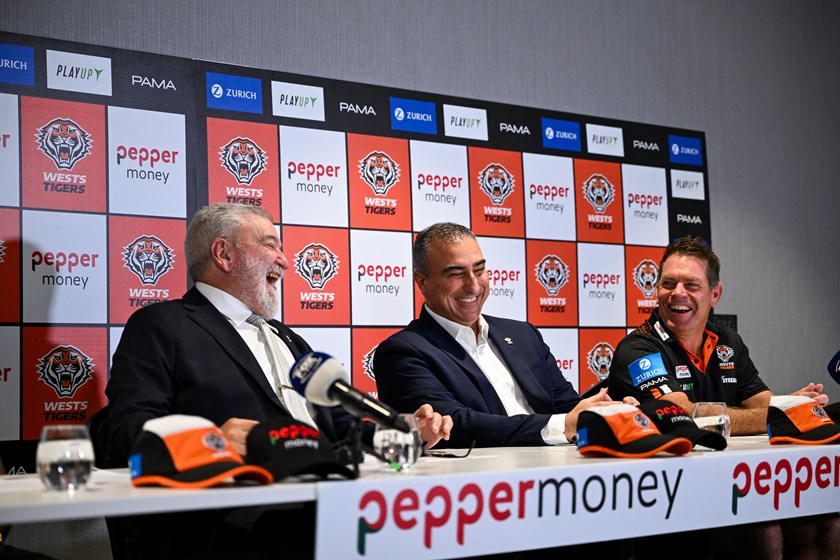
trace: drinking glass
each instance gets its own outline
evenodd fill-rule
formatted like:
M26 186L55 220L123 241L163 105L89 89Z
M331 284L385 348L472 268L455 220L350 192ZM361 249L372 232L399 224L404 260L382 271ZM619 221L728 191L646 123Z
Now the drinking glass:
M694 407L693 418L698 427L719 433L728 439L731 432L731 425L726 404L723 402L697 402Z
M87 427L83 425L49 425L43 427L36 454L37 468L40 478L48 490L74 490L84 488L91 472L94 461L94 453Z
M411 467L422 453L423 444L417 423L416 417L412 414L399 414L400 418L410 427L410 431L406 432L377 425L373 441L373 447L379 459L387 462L388 467L399 471Z

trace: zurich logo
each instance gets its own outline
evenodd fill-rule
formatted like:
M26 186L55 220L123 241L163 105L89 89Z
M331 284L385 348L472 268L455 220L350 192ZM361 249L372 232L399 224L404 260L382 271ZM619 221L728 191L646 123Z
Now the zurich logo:
M639 363L640 368L645 370L650 368L651 364L650 360L646 359L642 359Z
M404 111L403 109L399 107L395 109L394 114L395 118L399 121L400 121L404 120L405 116Z
M212 94L214 98L221 98L223 95L223 89L221 85L217 84L213 84L213 85L211 89L211 94Z
M679 146L677 143L673 143L671 147L671 150L674 155L678 155L679 153Z
M550 140L553 139L554 135L554 130L550 127L545 129L545 134L546 138Z

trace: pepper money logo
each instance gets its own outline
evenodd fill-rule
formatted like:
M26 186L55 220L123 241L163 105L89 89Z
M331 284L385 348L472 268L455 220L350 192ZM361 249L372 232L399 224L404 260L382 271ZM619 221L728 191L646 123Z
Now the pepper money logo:
M93 364L90 358L75 347L62 345L55 347L39 359L37 369L40 374L39 379L54 390L59 398L72 398L80 387L92 378Z
M298 274L306 280L312 289L322 289L328 281L336 275L339 265L339 261L335 254L322 244L312 243L305 247L295 255L296 258L295 263Z
M609 343L603 342L599 342L587 353L587 363L590 371L596 375L600 381L607 378L614 353L614 349Z
M36 135L39 150L51 159L58 169L72 170L75 165L90 153L91 143L90 134L71 119L55 118L41 127Z
M501 205L507 197L513 192L514 182L513 176L502 164L490 163L478 175L479 184L481 189L491 200L494 204Z
M535 271L536 279L545 289L549 295L556 295L563 286L568 283L569 277L569 267L557 256L553 254L548 254L536 266Z
M173 257L173 251L156 236L148 235L141 235L124 247L123 258L125 267L135 274L143 285L155 285L163 275L172 269Z
M613 202L615 195L615 188L606 177L600 174L593 174L583 183L583 193L585 198L593 207L597 213L604 213L607 207Z
M359 170L361 179L372 188L375 194L382 196L386 195L389 189L395 185L399 179L400 173L400 167L387 153L380 151L373 151L359 161Z
M219 153L223 167L234 176L239 184L251 184L252 180L264 171L267 159L265 151L249 138L237 137L224 146Z
M649 298L654 297L659 271L658 266L651 259L645 259L638 263L633 270L633 278L635 286L643 293L644 297Z

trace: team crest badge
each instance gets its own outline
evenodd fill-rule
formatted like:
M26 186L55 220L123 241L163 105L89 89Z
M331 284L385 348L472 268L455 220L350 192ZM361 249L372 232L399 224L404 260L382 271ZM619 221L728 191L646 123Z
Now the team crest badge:
M400 167L387 153L380 151L373 151L359 161L359 170L361 179L370 186L376 195L383 196L387 194L388 190L398 182L400 174Z
M634 422L639 426L644 429L648 429L650 426L650 422L649 418L645 415L641 413L634 414Z
M375 373L373 367L373 361L376 349L376 345L375 347L365 354L362 359L364 373L372 380L374 381L376 380Z
M0 239L0 263L6 262L4 260L4 259L6 251L6 245L4 240Z
M219 153L222 166L235 177L238 183L248 185L265 169L267 158L265 151L249 138L237 137L224 146Z
M513 192L514 182L513 177L502 164L492 163L484 168L478 175L479 184L481 189L491 200L494 204L499 205L503 204L504 200Z
M173 260L173 251L156 236L148 235L141 235L124 247L123 256L124 266L137 276L143 285L155 285L162 276L172 269Z
M613 202L615 195L615 188L604 175L598 174L593 174L583 183L583 193L585 198L593 207L597 213L604 213L607 207Z
M608 378L609 370L614 353L614 349L609 343L603 342L599 342L587 353L587 363L590 371L596 375L600 381Z
M635 286L642 292L645 298L650 298L654 297L659 272L658 267L652 260L646 259L638 263L633 270L633 277Z
M219 452L224 451L227 447L227 443L218 432L214 430L210 430L203 436L202 441L205 446L211 450Z
M725 345L718 345L716 348L716 353L720 361L726 363L731 361L731 359L734 355L734 351L732 348Z
M72 170L75 165L90 153L92 142L90 134L71 119L55 118L41 127L36 135L39 150L49 157L59 170Z
M324 245L316 243L310 243L294 256L296 257L295 264L297 269L297 273L306 280L312 289L322 289L327 282L336 275L339 264L339 261L335 254Z
M40 374L39 379L54 390L59 398L72 398L80 387L92 378L93 364L90 358L75 347L67 345L55 347L39 359L37 369Z
M549 295L556 295L563 286L568 283L569 277L569 267L557 256L553 254L549 254L544 257L536 266L535 272L537 281L543 286Z

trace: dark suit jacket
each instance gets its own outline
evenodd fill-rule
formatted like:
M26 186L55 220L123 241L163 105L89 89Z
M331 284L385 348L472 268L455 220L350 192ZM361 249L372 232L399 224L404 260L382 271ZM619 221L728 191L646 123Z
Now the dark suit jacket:
M129 318L114 356L106 393L109 399L109 412L107 421L109 466L124 467L133 443L146 420L172 414L197 415L208 419L219 426L232 417L262 421L286 412L267 380L256 358L228 321L197 289L191 288L182 299L155 304L137 311ZM321 432L333 442L347 431L351 418L341 410L316 406L316 421ZM311 350L306 342L282 323L271 321L295 357Z
M429 314L424 307L419 319L413 321L404 329L379 344L374 354L374 371L380 399L403 412L412 411L424 403L430 403L436 412L452 416L454 424L449 442L449 447L468 447L473 440L480 446L545 445L540 433L546 425L551 414L569 412L579 401L579 396L557 367L556 360L535 327L528 323L486 316L489 327L489 336L536 414L507 416L500 400L486 377L472 358Z

